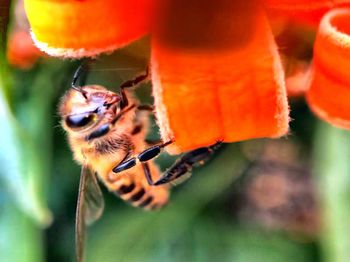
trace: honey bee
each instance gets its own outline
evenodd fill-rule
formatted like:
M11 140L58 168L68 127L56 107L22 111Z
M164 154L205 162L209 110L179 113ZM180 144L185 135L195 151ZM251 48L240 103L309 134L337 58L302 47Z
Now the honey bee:
M129 90L148 78L148 72L120 85L120 94L108 90L104 87L97 85L90 85L76 86L84 66L80 66L74 75L71 89L67 91L61 100L59 111L62 121L62 125L68 135L68 139L76 161L82 165L76 216L76 234L77 260L82 262L85 227L86 224L90 224L99 218L102 214L104 203L101 191L95 174L108 189L124 200L137 207L141 207L147 210L159 209L167 203L169 196L169 182L179 181L190 174L192 167L202 163L210 157L219 146L221 141L210 147L200 148L185 154L169 169L161 177L158 167L151 160L160 154L161 150L175 141L160 142L156 145L150 146L145 140L148 124L147 113L152 112L154 107L147 105L141 105Z

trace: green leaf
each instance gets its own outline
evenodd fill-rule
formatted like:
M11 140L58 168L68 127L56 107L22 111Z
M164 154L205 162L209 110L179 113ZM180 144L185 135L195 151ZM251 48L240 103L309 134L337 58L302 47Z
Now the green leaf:
M2 128L0 128L0 143L1 147L0 154L0 179L8 193L13 196L19 206L24 212L35 220L38 224L46 226L52 222L51 214L44 204L45 200L40 198L36 193L35 182L33 179L33 170L27 169L25 164L27 157L35 154L35 152L29 149L32 145L30 140L25 134L23 129L21 128L10 110L8 102L4 94L5 84L0 77L0 123L2 123ZM27 152L31 152L28 154L24 154Z
M349 261L350 253L350 225L349 221L350 215L350 132L335 128L323 122L318 125L316 137L314 153L315 157L314 163L315 169L315 173L318 179L318 189L321 199L321 206L323 229L321 236L321 244L324 257L324 261L335 262L344 262Z

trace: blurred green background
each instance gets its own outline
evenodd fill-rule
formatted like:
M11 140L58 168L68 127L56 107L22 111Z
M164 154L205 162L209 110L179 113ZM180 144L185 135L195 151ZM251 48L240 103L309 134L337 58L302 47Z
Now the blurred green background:
M319 121L311 114L304 100L300 98L291 100L291 131L287 137L277 140L263 139L225 145L208 164L195 170L193 176L188 182L173 189L170 203L162 211L148 212L133 208L103 188L106 204L106 208L102 218L89 228L86 255L87 261L309 261L348 261L350 256L350 180L350 136L348 132L337 129ZM60 98L70 87L72 76L80 62L47 58L42 58L30 70L19 70L8 65L5 55L6 12L2 11L1 24L0 93L0 261L74 261L74 229L76 200L79 181L80 167L74 162L57 114L57 105ZM143 39L108 56L101 56L93 64L87 82L103 85L117 92L119 84L145 69L149 52L149 39ZM150 84L145 84L136 93L141 100L152 103ZM163 170L176 159L165 154L156 160ZM149 138L158 138L158 131L153 119L153 127L150 131Z

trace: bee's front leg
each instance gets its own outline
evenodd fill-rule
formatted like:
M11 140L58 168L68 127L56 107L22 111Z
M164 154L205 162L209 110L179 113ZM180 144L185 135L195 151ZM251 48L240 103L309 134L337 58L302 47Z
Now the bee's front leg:
M145 74L140 75L134 78L135 79L128 80L122 83L120 86L121 91L120 91L122 98L121 103L121 107L122 109L128 106L129 102L127 97L125 89L132 88L136 86L140 83L148 79L149 75L149 69L147 66Z

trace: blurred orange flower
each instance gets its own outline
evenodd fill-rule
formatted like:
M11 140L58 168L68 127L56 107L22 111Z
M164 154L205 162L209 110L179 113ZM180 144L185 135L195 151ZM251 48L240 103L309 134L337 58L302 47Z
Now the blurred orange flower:
M40 57L44 54L34 45L33 40L32 40L28 31L19 31L15 30L9 35L7 53L7 59L11 65L21 69L29 69L32 67L39 57Z
M316 42L314 66L306 85L311 85L308 95L308 100L317 114L340 127L348 127L350 95L350 75L345 72L350 62L349 25L350 9L333 9L336 7L350 4L349 0L328 1L276 0L219 0L215 1L207 0L104 0L77 1L69 0L25 0L26 11L31 25L34 39L38 47L49 54L55 56L76 58L95 55L121 47L150 32L152 36L152 53L151 58L153 87L157 117L160 125L162 138L166 140L173 138L176 142L168 148L172 154L212 144L219 140L229 142L262 137L278 137L288 133L288 107L285 86L285 78L277 47L267 18L268 14L273 26L277 18L284 17L302 24L306 27L315 28L323 16Z
M24 70L30 69L40 57L45 56L45 54L36 47L30 35L29 30L29 26L28 21L26 17L22 0L16 0L15 3L14 13L11 32L9 33L7 47L7 60L11 65Z

